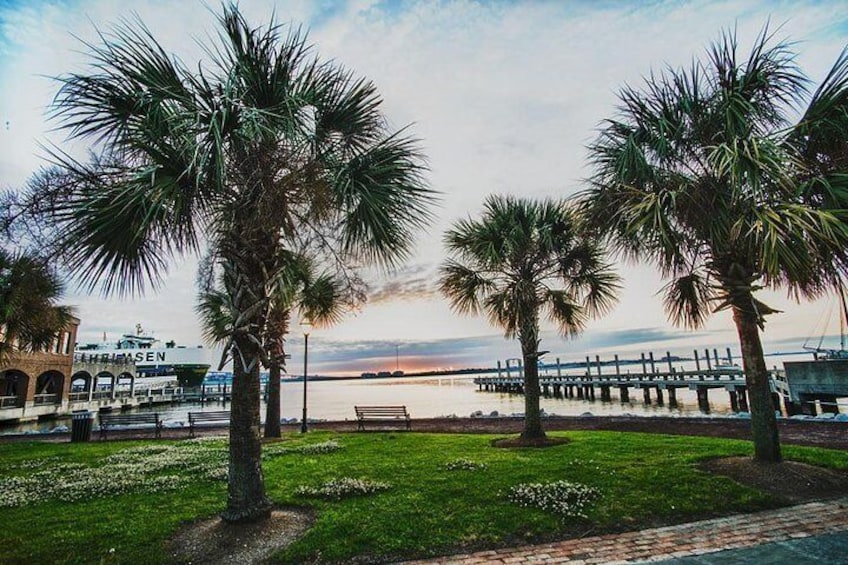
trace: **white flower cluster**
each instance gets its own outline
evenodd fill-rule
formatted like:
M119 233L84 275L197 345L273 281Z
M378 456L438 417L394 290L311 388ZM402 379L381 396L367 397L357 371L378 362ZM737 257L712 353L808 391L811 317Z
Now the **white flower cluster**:
M352 496L359 496L371 494L388 489L391 485L387 483L373 481L366 479L357 479L345 477L326 482L317 487L305 486L298 487L295 492L300 496L312 497L336 500Z
M509 492L508 497L511 502L527 507L535 507L558 514L563 517L577 517L586 518L585 509L601 495L597 489L586 485L561 480L549 483L525 483L512 487Z
M95 462L90 466L77 463L63 463L51 458L34 459L16 466L18 470L28 472L5 477L0 492L0 507L11 507L35 504L49 500L57 500L69 502L129 493L155 493L173 490L198 479L215 480L227 477L227 451L221 447L185 442L176 445L145 445L122 450Z
M314 455L330 453L342 449L342 445L335 440L329 440L324 442L293 447L288 447L284 444L276 444L269 446L263 447L263 456L270 457L274 457L289 454L293 454Z
M487 467L486 463L476 462L470 459L460 458L448 462L445 466L446 469L451 471L458 470L466 470L470 471L479 470L485 470Z
M132 474L142 469L149 473L156 473L164 471L186 471L194 475L205 475L227 467L227 451L221 446L198 443L181 442L173 445L149 445L126 449L109 456L104 461L115 472L126 472Z

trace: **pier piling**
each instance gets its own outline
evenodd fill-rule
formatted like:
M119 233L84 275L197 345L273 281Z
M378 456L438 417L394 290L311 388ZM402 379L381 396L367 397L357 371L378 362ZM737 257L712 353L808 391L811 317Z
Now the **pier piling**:
M699 409L703 412L708 413L710 412L709 402L708 395L708 388L704 386L698 386L696 390Z
M739 400L739 406L741 411L745 412L749 411L747 395L746 387L742 386L741 387L737 387L737 389Z

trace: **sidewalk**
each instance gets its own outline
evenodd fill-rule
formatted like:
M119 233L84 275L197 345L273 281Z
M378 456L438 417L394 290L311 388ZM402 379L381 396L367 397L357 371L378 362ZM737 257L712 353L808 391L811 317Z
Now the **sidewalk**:
M848 496L828 501L809 503L780 509L639 531L582 538L543 544L449 556L410 563L469 564L568 563L572 565L612 563L618 564L669 561L691 564L702 563L806 563L799 556L803 554L815 554L818 545L823 553L807 562L848 563L848 548L843 543L848 537ZM770 559L768 553L780 553L787 559ZM772 549L763 545L777 543ZM833 556L823 562L821 556ZM803 544L792 544L803 539Z

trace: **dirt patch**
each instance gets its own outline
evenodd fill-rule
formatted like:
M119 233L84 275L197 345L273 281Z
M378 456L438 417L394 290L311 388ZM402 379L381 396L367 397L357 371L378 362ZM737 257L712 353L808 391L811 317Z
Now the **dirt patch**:
M766 463L758 462L748 457L731 457L710 460L703 463L702 468L710 472L728 477L741 484L764 492L789 502L804 502L848 495L848 473L819 467L799 462L787 461L779 463Z
M304 509L279 509L273 511L269 518L257 522L245 524L229 524L217 517L183 526L168 543L167 550L170 557L169 562L211 565L226 564L251 564L264 562L274 553L284 548L302 536L314 523L314 513Z
M498 448L546 448L569 443L570 439L561 437L548 437L532 439L525 439L519 436L518 437L500 438L492 440L491 445Z

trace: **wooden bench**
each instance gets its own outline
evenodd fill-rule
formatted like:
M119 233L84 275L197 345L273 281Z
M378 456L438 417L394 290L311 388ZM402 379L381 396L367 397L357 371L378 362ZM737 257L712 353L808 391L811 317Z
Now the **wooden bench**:
M194 431L197 424L210 423L225 423L229 426L230 416L230 411L207 411L203 412L188 412L189 422L190 437L194 437Z
M158 413L123 414L99 413L100 435L102 439L106 439L107 431L114 426L125 426L152 425L155 429L155 437L160 438L163 425Z
M364 431L366 422L395 423L400 423L404 424L407 430L411 430L411 423L410 416L406 409L406 406L355 406L355 410L358 423L358 429Z

